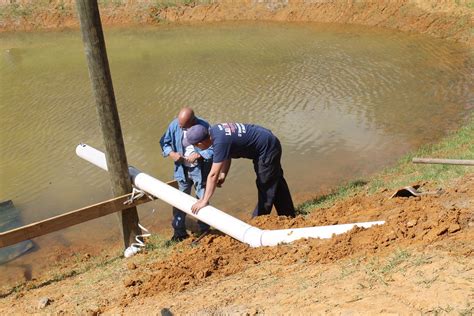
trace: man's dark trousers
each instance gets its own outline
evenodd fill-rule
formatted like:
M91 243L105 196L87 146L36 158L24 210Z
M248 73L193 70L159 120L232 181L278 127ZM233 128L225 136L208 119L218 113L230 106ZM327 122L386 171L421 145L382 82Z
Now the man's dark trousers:
M266 215L271 213L272 207L274 204L278 215L293 217L295 217L295 209L288 186L284 178L281 163L281 159L282 151L280 141L279 143L278 139L274 147L266 156L254 161L254 169L257 176L256 183L258 191L258 202L252 216Z

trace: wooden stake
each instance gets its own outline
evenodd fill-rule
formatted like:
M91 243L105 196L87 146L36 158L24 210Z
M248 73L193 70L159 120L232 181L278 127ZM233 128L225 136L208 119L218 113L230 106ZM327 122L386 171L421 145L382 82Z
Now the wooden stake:
M89 75L94 93L99 121L102 131L105 148L105 152L108 169L110 176L113 194L117 197L132 192L132 187L128 172L128 166L118 112L116 107L116 103L109 66L97 1L95 0L76 0L82 35L89 71ZM136 208L134 207L118 213L122 226L123 237L126 248L134 241L135 236L140 235L141 231L138 225L138 214Z

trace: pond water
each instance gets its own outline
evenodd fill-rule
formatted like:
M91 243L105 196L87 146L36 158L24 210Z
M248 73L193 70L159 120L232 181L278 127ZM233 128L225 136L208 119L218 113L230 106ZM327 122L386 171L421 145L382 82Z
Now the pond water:
M411 34L353 26L258 23L240 24L227 23L132 29L111 29L105 31L108 54L129 163L159 179L172 180L172 163L160 155L159 138L182 106L192 106L198 115L213 123L236 121L259 124L269 128L280 138L283 146L283 169L296 203L312 197L324 190L350 180L363 177L395 162L401 155L424 144L436 141L450 130L460 126L473 105L472 52L461 44ZM103 146L80 33L75 31L36 33L5 33L0 35L0 200L13 200L26 224L107 199L111 196L107 174L74 155L76 145L83 142L102 150ZM248 218L257 200L251 161L235 161L224 188L216 192L213 205L241 218ZM47 236L44 242L71 245L118 239L117 218L110 216ZM155 232L168 229L171 216L170 207L159 203L140 207L141 221Z

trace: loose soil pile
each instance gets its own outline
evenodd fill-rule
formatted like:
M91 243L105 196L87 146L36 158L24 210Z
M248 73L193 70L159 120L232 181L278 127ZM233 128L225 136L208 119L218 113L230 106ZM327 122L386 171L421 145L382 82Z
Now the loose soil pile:
M460 181L439 196L428 196L404 198L389 198L392 192L383 191L370 197L363 193L338 203L332 207L315 211L305 218L299 217L292 219L274 216L264 216L252 220L252 224L263 229L275 229L330 225L378 220L385 220L387 224L366 229L356 227L347 233L336 236L329 240L311 239L298 241L291 244L274 247L251 248L229 237L216 234L204 237L197 246L193 247L190 240L185 241L181 247L168 260L148 264L133 273L133 277L124 281L131 289L122 304L126 304L140 295L153 296L162 291L170 292L183 291L187 288L202 284L207 279L216 279L234 274L266 261L277 260L284 264L302 263L308 265L319 263L330 263L351 256L368 256L380 253L391 253L397 248L416 247L421 250L425 247L443 241L457 241L456 247L448 247L448 251L455 255L469 257L474 256L474 176L470 175ZM429 186L425 186L424 190L430 190Z

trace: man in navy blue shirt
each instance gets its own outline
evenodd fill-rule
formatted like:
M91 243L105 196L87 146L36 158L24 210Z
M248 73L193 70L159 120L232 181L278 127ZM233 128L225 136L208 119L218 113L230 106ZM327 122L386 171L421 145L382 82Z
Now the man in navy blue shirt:
M287 183L284 178L281 163L282 148L279 139L269 130L257 125L237 123L221 123L208 128L201 125L196 125L190 128L187 133L186 145L193 145L204 151L212 145L214 153L212 167L207 179L207 183L204 195L192 206L192 210L195 214L202 208L208 205L216 187L222 185L227 175L231 165L231 159L242 158L252 159L254 165L254 169L257 176L256 182L258 191L258 202L253 214L255 216L270 214L274 204L278 215L295 217L295 210Z

